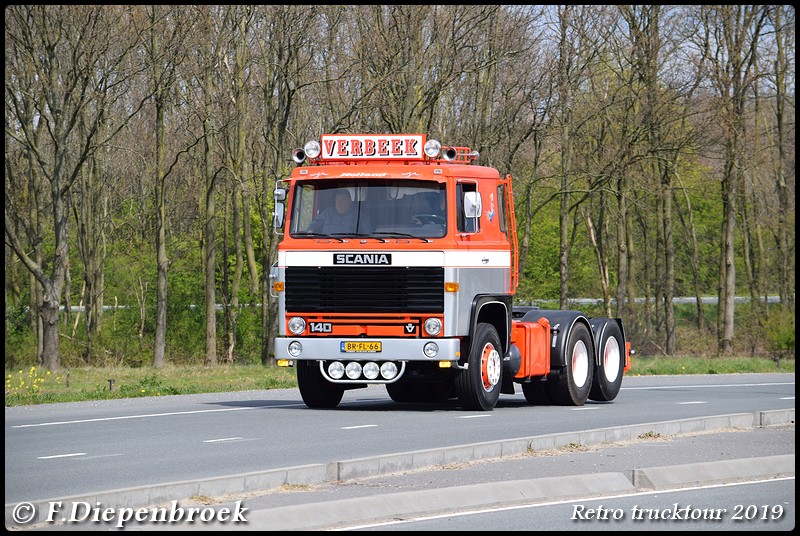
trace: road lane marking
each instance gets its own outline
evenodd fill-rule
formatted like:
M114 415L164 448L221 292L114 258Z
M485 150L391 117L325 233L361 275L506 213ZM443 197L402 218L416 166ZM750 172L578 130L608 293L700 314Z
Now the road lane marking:
M465 419L478 418L489 417L492 415L486 414L479 414L475 415L469 415L457 417L460 418Z
M698 388L709 388L732 387L751 387L772 386L795 385L795 382L772 382L768 383L753 383L708 385L708 384L666 386L668 385L658 385L639 387L622 387L621 390L646 390L675 389Z
M346 430L358 429L365 428L377 427L378 425L371 424L369 425L358 425L346 427L342 427L341 429Z
M681 405L686 405L701 404L705 404L709 402L705 401L687 401L685 402L679 402L676 404Z
M292 404L288 405L264 406L256 406L201 410L196 410L180 412L171 412L152 414L146 414L98 418L74 420L70 421L56 421L32 424L12 425L11 428L23 428L84 423L131 419L157 417L185 415L196 414L248 410L264 408L282 408L292 406L304 406L304 404Z
M231 437L227 438L213 439L208 440L204 440L201 442L206 443L211 443L226 442L233 441L242 440L245 438L239 437Z
M582 406L580 407L576 407L570 408L571 410L576 411L595 410L596 410L600 408L597 406Z
M73 453L69 454L63 454L59 455L43 456L37 457L37 459L43 459L41 460L50 459L62 458L71 457L84 456L87 454L85 453Z
M793 396L789 397L784 397L778 398L781 400L793 400L796 398Z

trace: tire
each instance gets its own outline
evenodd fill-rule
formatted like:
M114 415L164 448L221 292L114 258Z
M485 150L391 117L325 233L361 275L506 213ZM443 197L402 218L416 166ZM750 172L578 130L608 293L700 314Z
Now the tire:
M410 384L400 380L396 382L386 384L386 390L392 400L396 402L413 402L412 389Z
M605 326L599 346L600 364L595 367L593 380L589 398L596 401L611 401L615 399L619 392L621 386L624 370L623 337L618 323L611 319Z
M297 380L302 399L308 407L318 409L328 409L335 408L340 402L343 396L344 390L343 386L329 382L322 374L319 367L319 362L313 361L297 361L296 366Z
M536 379L529 382L521 384L526 401L531 405L548 405L552 403L548 394L547 386L547 382Z
M586 325L582 323L576 323L572 329L566 349L565 364L559 372L556 381L549 380L547 384L549 396L554 403L565 406L582 406L588 398L592 384L594 369L594 357L591 333Z
M452 386L452 382L441 381L435 382L407 382L399 381L394 383L386 384L387 391L391 399L396 402L430 403L433 402L438 403L445 402L449 399Z
M477 328L468 361L468 369L460 371L455 381L457 397L464 409L478 411L490 411L495 407L499 398L502 382L502 374L503 366L500 340L496 330L491 324L480 323Z

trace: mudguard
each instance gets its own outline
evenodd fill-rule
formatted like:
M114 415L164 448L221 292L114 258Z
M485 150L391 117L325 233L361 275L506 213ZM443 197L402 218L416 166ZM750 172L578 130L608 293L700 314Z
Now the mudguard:
M571 330L576 323L583 323L593 332L592 326L587 316L580 311L568 310L549 310L531 309L519 321L524 322L535 322L544 317L550 322L551 330L550 367L552 373L566 365L565 360L566 346ZM597 353L596 335L594 335L592 353L596 359Z
M611 322L616 322L622 335L621 348L624 361L624 367L628 368L628 353L626 350L626 341L625 332L622 320L623 319L617 318L598 317L589 319L595 348L595 363L600 366L602 357L600 354L600 343L605 327Z

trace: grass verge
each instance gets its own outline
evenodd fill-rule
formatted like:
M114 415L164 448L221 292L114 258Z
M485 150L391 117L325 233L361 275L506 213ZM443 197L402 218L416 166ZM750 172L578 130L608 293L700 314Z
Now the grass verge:
M55 373L33 367L20 370L6 370L5 406L12 406L154 396L291 388L296 388L294 368L264 367L260 365L219 365L215 367L169 365L161 369L118 367L88 367L74 368ZM781 360L779 364L772 360L761 358L635 357L627 376L655 375L755 373L778 372L794 373L794 359Z

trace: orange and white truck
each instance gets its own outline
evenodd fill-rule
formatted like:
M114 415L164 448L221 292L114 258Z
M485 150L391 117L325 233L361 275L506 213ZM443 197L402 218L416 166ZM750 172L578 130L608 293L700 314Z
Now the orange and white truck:
M591 318L578 311L513 306L518 280L518 256L511 176L501 177L497 169L476 165L478 154L466 147L446 146L422 134L350 135L324 135L293 152L297 165L288 179L279 181L275 189L274 227L282 236L271 275L273 295L278 298L279 330L274 349L278 366L295 366L299 390L305 405L314 408L334 408L340 403L345 390L384 383L390 397L397 402L444 401L453 398L466 410L493 410L501 393L513 394L518 383L530 404L583 405L587 399L610 402L617 396L632 353L620 318Z

